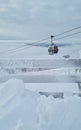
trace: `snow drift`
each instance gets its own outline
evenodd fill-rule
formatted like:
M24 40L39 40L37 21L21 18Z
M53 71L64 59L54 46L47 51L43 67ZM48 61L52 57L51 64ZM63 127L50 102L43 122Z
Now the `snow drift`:
M81 98L76 95L64 96L64 98L55 98L51 95L47 97L43 95L41 95L37 92L34 92L26 89L23 81L18 79L11 79L1 85L0 90L0 130L51 130L81 130Z

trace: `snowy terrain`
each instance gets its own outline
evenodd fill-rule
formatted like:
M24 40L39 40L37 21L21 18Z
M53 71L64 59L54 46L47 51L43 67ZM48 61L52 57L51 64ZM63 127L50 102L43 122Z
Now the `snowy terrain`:
M81 58L81 43L77 42L75 42L69 43L71 42L64 43L60 41L60 43L57 43L58 47L59 47L59 51L57 55L53 55L53 56L48 55L48 49L47 51L49 44L50 46L50 41L48 42L43 43L39 43L35 46L33 46L29 45L30 42L31 44L31 41L7 41L3 40L5 41L0 41L0 58L10 58L8 59L12 58L10 59L14 58L18 58L21 59L19 58L32 59L60 59L58 58L63 59L67 58L72 59L77 59ZM27 44L28 43L28 46Z
M57 43L59 47L59 53L55 55L48 55L48 51L47 51L49 44L46 44L32 47L28 45L29 46L24 46L22 50L22 47L26 41L13 42L9 41L3 42L1 40L0 45L0 130L55 130L81 130L81 92L79 87L78 82L81 82L81 44L79 43Z
M71 84L65 85L67 84L62 84L57 85L51 84L50 85L51 88L48 96L44 95L41 95L41 93L39 93L39 88L37 92L37 89L34 87L42 87L41 91L45 92L44 88L44 84L23 84L25 83L21 80L16 79L12 79L0 85L0 129L3 130L33 130L49 130L51 127L51 130L55 130L53 129L60 130L81 130L81 97L79 96L79 92L76 84ZM62 93L63 91L63 98L60 97L60 93ZM48 87L49 87L49 83L47 86L47 90L49 90ZM58 94L58 96L57 97L53 96L55 95ZM52 95L50 95L50 92L52 92ZM63 88L61 90L62 85L63 85ZM69 90L68 88L69 85ZM34 90L31 89L33 88ZM53 88L54 86L54 90Z

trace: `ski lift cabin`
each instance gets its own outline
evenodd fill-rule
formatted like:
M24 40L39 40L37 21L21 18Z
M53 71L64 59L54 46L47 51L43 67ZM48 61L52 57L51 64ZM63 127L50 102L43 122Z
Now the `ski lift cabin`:
M53 43L53 37L55 36L51 36L51 44L48 48L48 51L49 55L54 55L52 54L58 53L58 46Z

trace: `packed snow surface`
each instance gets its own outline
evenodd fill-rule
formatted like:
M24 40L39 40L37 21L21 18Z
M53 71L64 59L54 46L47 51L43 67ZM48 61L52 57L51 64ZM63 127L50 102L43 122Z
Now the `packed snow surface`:
M39 95L41 94L37 91L35 91L27 89L29 84L28 85L23 82L22 80L16 79L11 79L6 82L1 84L0 87L0 130L51 130L49 129L54 130L81 130L81 100L80 96L77 95L79 94L73 94L71 90L71 94L66 96L66 93L63 98L54 98L51 94L47 97L44 95ZM58 91L56 90L55 90L56 92ZM64 91L67 92L67 91L68 90ZM31 83L30 86L32 85ZM38 86L40 85L39 83ZM61 86L62 88L62 83ZM64 83L63 86L64 88ZM34 85L35 87L35 84ZM74 92L74 89L73 90Z

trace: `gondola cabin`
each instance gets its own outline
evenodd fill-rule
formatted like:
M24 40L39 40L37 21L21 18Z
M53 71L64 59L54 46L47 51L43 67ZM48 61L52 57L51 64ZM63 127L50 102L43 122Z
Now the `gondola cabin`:
M53 37L55 36L51 36L51 44L48 48L48 51L49 55L54 55L52 54L58 53L58 46L53 43Z
M54 55L52 54L58 53L58 46L54 45L50 45L48 48L48 51L49 55Z

